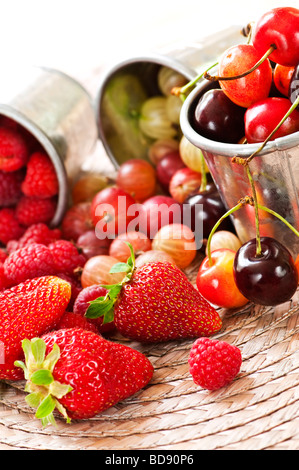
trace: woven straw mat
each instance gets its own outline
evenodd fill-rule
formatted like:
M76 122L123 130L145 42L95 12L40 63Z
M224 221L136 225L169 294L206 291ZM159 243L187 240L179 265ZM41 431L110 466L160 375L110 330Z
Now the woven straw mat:
M291 301L274 308L257 306L249 304L241 310L234 311L220 310L224 328L212 338L224 340L239 347L242 353L243 361L239 375L231 384L217 391L211 392L202 389L194 384L188 369L188 356L193 340L173 341L156 345L143 345L136 342L132 343L121 337L115 339L143 352L151 361L155 370L152 380L143 390L92 419L67 424L57 416L57 428L51 427L42 428L33 411L25 404L24 382L0 383L0 449L11 450L15 449L88 450L162 450L266 450L290 450L299 449L299 351L298 291ZM197 259L185 272L194 284L199 262Z

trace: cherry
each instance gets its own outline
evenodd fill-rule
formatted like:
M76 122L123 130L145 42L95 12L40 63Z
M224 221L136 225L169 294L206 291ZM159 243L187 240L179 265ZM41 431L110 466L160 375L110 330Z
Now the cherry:
M245 110L232 102L221 89L212 89L203 94L196 106L193 119L193 126L196 131L204 137L220 142L231 143L237 143L244 134L244 118Z
M185 199L183 207L183 214L185 212L184 221L188 221L188 216L187 212L189 209L191 213L190 222L190 228L196 235L196 240L198 240L198 230L202 230L202 239L207 239L216 222L218 221L220 217L226 213L226 209L223 203L219 193L214 183L208 183L205 189L197 191L193 193ZM231 219L225 218L220 227L223 230L234 231Z
M269 96L272 83L272 69L269 59L264 60L255 70L248 74L248 72L261 58L256 49L251 44L242 44L230 47L222 56L219 63L219 76L217 78L221 87L227 96L237 105L247 108L254 103ZM244 74L241 78L234 78Z
M299 60L299 10L292 7L280 7L278 8L274 8L263 15L261 17L256 24L252 38L253 45L259 53L260 57L264 55L273 45L274 49L270 55L270 59L276 63L287 66L294 66L298 64Z
M206 256L200 265L196 280L196 284L199 291L209 302L219 307L226 308L237 308L245 305L248 301L240 292L235 282L233 269L235 256L236 252L230 249L223 248L212 251L210 260L208 256Z
M288 96L292 104L294 104L295 100L298 99L299 93L299 62L296 67L295 67L290 81L288 93Z
M279 242L273 238L269 237L263 237L260 239L261 245L261 253L257 256L256 249L256 239L252 239L245 244L237 251L234 262L234 275L236 284L241 293L249 300L259 305L274 306L287 301L294 295L298 285L298 273L293 258L287 249Z
M256 103L246 110L245 117L245 133L248 143L252 143L263 142L275 128L290 109L291 105L290 101L287 98L271 97ZM299 130L299 111L294 110L274 134L270 139L271 140L290 134Z
M276 87L279 92L283 95L287 97L288 97L290 82L295 68L294 66L290 67L285 66L278 64L276 64L276 65L273 72L273 80Z

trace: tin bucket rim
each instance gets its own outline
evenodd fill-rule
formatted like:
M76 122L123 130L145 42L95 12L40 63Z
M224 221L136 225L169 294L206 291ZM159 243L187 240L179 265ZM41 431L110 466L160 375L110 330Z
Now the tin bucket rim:
M110 159L117 169L119 165L110 149L110 148L106 139L103 127L101 123L101 116L100 114L103 96L106 85L111 77L125 67L143 62L147 62L171 68L185 76L188 82L196 77L196 72L191 68L186 66L179 61L171 57L162 55L162 54L153 53L149 54L132 56L123 59L119 62L115 63L113 67L108 70L102 79L94 101L94 109L96 117L98 136L104 147Z
M213 153L212 154L230 157L237 156L246 158L259 149L262 143L246 144L234 144L218 142L204 137L194 130L190 123L189 114L190 108L198 96L207 88L210 83L206 79L201 79L185 100L182 106L180 116L180 123L181 129L185 137L194 145L201 150ZM268 142L265 146L256 156L257 157L276 151L281 151L298 146L299 146L299 131L298 131L288 135Z
M67 174L61 158L58 152L53 144L46 134L42 131L40 127L38 126L26 116L24 114L10 106L0 103L0 114L12 119L23 127L35 137L44 149L54 165L58 181L59 189L56 210L53 218L50 223L50 226L58 226L61 222L64 214L67 207L68 193Z

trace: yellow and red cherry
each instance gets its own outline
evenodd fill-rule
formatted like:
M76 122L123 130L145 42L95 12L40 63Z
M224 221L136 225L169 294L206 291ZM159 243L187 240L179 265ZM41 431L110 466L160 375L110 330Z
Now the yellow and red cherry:
M233 269L235 256L236 252L230 249L224 248L211 251L211 260L207 255L200 265L196 280L197 287L202 296L208 300L212 304L222 308L239 308L247 304L248 300L239 290L235 282Z
M289 67L278 64L276 64L276 65L273 72L273 78L274 84L276 88L280 93L286 97L288 97L290 84L294 72L295 66Z
M290 101L286 98L274 97L270 97L256 103L246 110L245 117L245 133L248 143L253 143L264 142L289 111L291 106ZM273 135L270 140L285 136L293 133L299 131L299 112L295 108L290 115L285 120Z
M260 58L272 48L273 49L269 57L274 62L281 65L290 66L295 66L299 61L299 9L292 7L278 7L270 10L260 17L255 26L252 38L252 42L260 57Z
M261 58L259 53L251 44L241 44L229 48L222 56L219 63L219 69L218 73L219 83L225 94L237 105L247 108L256 102L269 96L272 83L272 69L269 59L264 60L255 70L248 74L247 73ZM240 78L232 78L243 74L246 73L246 75Z
M257 254L256 244L256 239L252 239L246 243L237 251L234 262L234 276L236 284L240 292L249 300L256 304L268 306L274 306L290 300L296 291L298 284L298 272L296 268L295 263L288 249L275 239L270 237L263 237L260 239L261 249L261 253Z

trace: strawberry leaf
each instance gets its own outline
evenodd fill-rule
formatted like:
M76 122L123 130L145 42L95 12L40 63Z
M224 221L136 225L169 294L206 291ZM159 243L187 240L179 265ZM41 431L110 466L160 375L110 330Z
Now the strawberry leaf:
M127 273L124 277L120 283L111 285L100 285L104 288L108 290L108 292L105 297L102 296L94 300L89 302L89 306L84 316L90 319L94 319L99 317L103 317L103 323L109 323L113 321L114 317L114 305L118 298L122 289L123 285L130 281L134 271L135 267L135 258L134 251L132 246L129 242L123 241L129 246L131 255L128 259L127 263L121 262L116 263L110 270L110 273L117 273L122 272Z
M41 419L43 426L50 424L55 425L55 420L52 412L56 408L61 412L68 422L70 421L65 409L57 399L61 398L73 389L69 384L63 384L54 380L52 372L60 356L60 350L55 342L50 353L45 358L46 345L43 339L39 338L34 338L31 340L25 339L21 342L25 357L25 363L21 361L15 361L15 366L23 369L26 381L25 391L29 393L26 397L27 402L32 408L37 408L36 417Z
M114 300L110 299L102 300L98 301L98 299L95 300L90 302L90 305L87 310L85 316L88 318L92 319L107 315L112 309L113 311Z
M132 269L131 268L127 263L119 262L121 263L116 263L110 270L109 272L111 273L128 272Z

